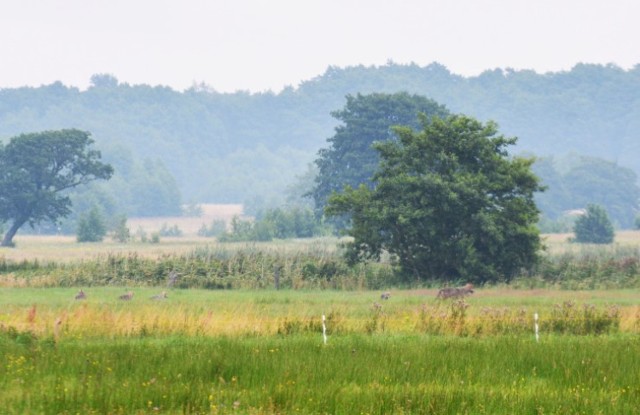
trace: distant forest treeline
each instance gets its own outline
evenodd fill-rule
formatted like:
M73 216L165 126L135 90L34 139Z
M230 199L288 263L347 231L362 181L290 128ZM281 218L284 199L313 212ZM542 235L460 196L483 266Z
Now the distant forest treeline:
M640 64L629 71L612 65L578 64L571 71L541 74L531 71L489 70L475 77L461 77L436 62L426 66L390 64L376 67L329 68L322 75L276 93L219 93L207 85L196 85L182 92L166 87L120 83L113 75L94 75L86 92L58 83L34 88L0 89L0 140L24 133L66 128L77 128L91 132L105 160L114 166L116 174L110 182L95 185L92 198L112 211L120 211L132 216L177 214L181 202L276 204L284 201L287 193L299 194L302 180L309 180L311 165L319 149L325 147L337 124L330 112L343 108L346 94L404 91L428 97L447 107L451 112L468 114L482 121L495 120L502 134L520 138L514 152L533 154L547 161L538 171L546 181L576 180L562 164L566 157L574 162L583 156L606 160L609 170L623 169L625 177L636 184L636 174L640 172ZM563 185L553 189L554 198L541 199L543 209L551 219L564 209L581 208ZM93 201L77 198L81 207ZM631 222L617 220L626 227Z

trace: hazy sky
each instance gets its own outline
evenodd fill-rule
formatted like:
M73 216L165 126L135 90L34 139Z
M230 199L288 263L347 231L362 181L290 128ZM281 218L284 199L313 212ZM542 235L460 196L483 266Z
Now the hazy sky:
M640 63L640 0L251 0L0 0L0 88L49 84L58 80L65 84L86 88L92 74L107 73L131 84L167 85L180 91L202 81L220 92L278 90L287 85L297 86L301 82L322 74L328 66L383 65L389 61L425 65L437 61L455 73L468 76L496 68L533 69L539 72L569 70L577 63L613 63L627 69Z

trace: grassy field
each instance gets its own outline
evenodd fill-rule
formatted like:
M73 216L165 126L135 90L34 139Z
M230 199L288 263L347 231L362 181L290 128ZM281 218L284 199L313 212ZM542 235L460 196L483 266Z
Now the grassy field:
M2 288L0 294L0 406L6 414L136 413L351 414L447 414L580 413L629 414L640 405L640 377L637 290L570 292L566 291L493 289L481 290L463 301L438 302L434 290L392 290L390 300L380 300L380 292L292 291L245 291L171 290L164 301L151 300L157 289L135 287L132 301L118 300L124 287L97 287L86 290L87 300L75 301L76 288ZM534 337L534 312L539 314L540 339ZM323 338L322 315L326 315L326 345Z
M264 250L297 250L312 249L335 250L338 239L329 237L323 238L277 241L268 242L232 243L219 244L214 238L199 237L191 234L181 237L162 237L159 244L138 242L118 243L107 238L101 243L90 243L78 244L74 236L59 236L25 235L18 234L14 239L17 248L0 248L0 258L15 261L31 260L36 259L43 261L71 262L111 254L125 254L133 252L142 256L155 257L170 253L180 253L189 252L199 247L223 247L227 249L240 249L249 246ZM541 236L548 254L559 254L567 252L577 252L587 249L594 249L608 251L623 248L640 249L640 231L617 231L614 244L603 246L567 243L572 234L547 234ZM166 223L166 218L154 218L144 222L151 230Z
M630 414L640 407L640 289L592 290L516 289L512 286L484 287L462 300L436 301L437 289L390 289L390 300L381 299L381 290L223 290L175 289L131 282L121 285L43 288L23 287L14 283L0 287L0 409L1 414L392 414ZM17 237L17 248L0 251L4 261L32 261L76 264L111 255L135 255L153 260L198 249L288 252L336 252L336 239L249 244L222 245L205 238L163 238L159 244L78 244L71 238ZM638 233L619 234L617 247L576 247L561 236L547 236L548 252L560 255L580 248L587 257L594 250L638 249ZM121 301L119 296L130 290L134 293L132 301ZM85 300L73 299L80 287L88 294ZM153 301L151 297L167 289L167 299ZM537 313L540 340L534 334Z
M609 245L595 245L568 243L569 239L575 236L573 233L556 234L544 234L541 236L544 244L550 253L554 253L556 254L565 252L578 251L590 246L602 249L614 249L622 247L625 248L640 248L640 230L625 230L623 231L616 231L614 241L614 243Z
M171 290L163 301L150 299L161 289L110 287L84 288L88 299L80 301L74 300L76 289L62 288L31 289L27 288L0 288L0 324L22 331L29 331L42 338L53 337L56 330L60 338L163 336L168 335L194 335L242 337L321 332L321 317L325 314L329 334L370 334L375 333L406 334L438 334L472 336L515 334L533 335L533 314L538 313L542 331L563 332L557 323L566 320L568 325L600 320L616 323L606 327L609 332L638 333L639 290L574 291L485 289L462 301L440 301L436 299L436 290L391 290L391 300L381 300L379 291L317 291ZM134 294L133 301L122 301L117 298L131 288ZM567 326L565 331L580 330L578 326Z
M57 344L3 344L3 365L0 371L0 404L5 414L104 414L190 413L194 414L489 414L633 414L640 404L640 365L637 358L640 346L635 337L552 337L535 344L530 338L514 337L464 338L450 337L374 335L353 335L334 337L326 347L316 337L297 335L289 337L248 337L240 340L223 337L179 337L68 341Z
M0 259L4 259L17 262L36 259L42 262L74 262L112 255L126 255L132 253L143 257L154 258L170 254L174 255L188 253L200 248L218 249L231 251L250 248L256 250L278 251L282 252L301 251L336 251L336 246L339 240L331 237L310 239L290 240L280 240L269 242L253 242L219 243L213 238L192 236L180 237L162 237L159 243L144 243L140 242L120 243L107 239L100 243L77 243L76 238L72 236L44 236L22 235L15 238L16 248L0 248Z

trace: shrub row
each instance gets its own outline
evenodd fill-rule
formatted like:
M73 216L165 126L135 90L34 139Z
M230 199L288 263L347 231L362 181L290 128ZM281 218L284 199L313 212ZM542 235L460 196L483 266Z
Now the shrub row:
M250 250L231 251L201 248L188 254L178 255L163 255L157 258L149 258L133 253L127 255L111 254L91 260L68 264L58 263L41 264L27 261L16 263L4 260L0 262L0 275L11 276L11 280L20 279L27 286L52 287L122 285L159 286L170 284L170 275L176 273L175 288L234 289L284 288L293 289L377 289L401 283L387 264L363 264L353 267L348 267L338 254L316 253L273 253Z
M187 254L163 255L154 259L134 254L110 254L75 263L41 263L36 260L32 261L13 262L0 257L0 279L13 281L17 279L30 286L66 286L121 285L161 286L167 284L170 272L175 272L178 276L175 286L181 288L232 289L238 288L341 289L379 289L392 286L399 287L413 285L396 272L388 262L360 264L355 266L348 265L339 252L330 252L323 250L300 252L278 252L248 247L234 250L207 247L198 248ZM640 255L637 249L625 248L607 249L590 249L544 256L534 270L524 270L510 283L515 287L552 287L564 289L589 289L640 288ZM420 285L427 286L440 283L421 280Z

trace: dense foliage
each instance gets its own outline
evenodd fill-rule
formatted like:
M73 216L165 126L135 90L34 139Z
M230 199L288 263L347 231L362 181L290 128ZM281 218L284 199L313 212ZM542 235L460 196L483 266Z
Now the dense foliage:
M229 231L217 233L213 230L221 225L213 222L209 231L206 227L201 231L202 236L217 236L219 240L224 242L239 241L270 241L274 239L307 238L320 235L323 231L322 223L309 208L291 207L293 208L273 208L259 213L255 220L245 220L235 217L231 221Z
M350 290L411 286L440 286L440 281L415 281L410 285L394 272L389 262L349 265L340 251L328 250L316 242L311 245L297 244L297 252L291 252L279 245L263 250L254 244L244 246L228 245L202 247L185 254L160 255L156 258L133 254L111 254L80 262L71 263L36 260L12 261L0 255L0 278L6 286L58 287L116 285L127 286L161 286L166 284L169 273L173 270L181 275L175 287L216 289L225 288L259 289L275 287L275 270L279 270L279 286L284 289L301 289L328 288ZM533 288L557 288L578 290L640 288L640 252L637 248L614 245L569 245L554 253L545 253L535 267L521 270L511 283L514 287Z
M78 130L61 130L19 135L12 138L6 146L0 146L0 221L12 221L1 245L12 246L12 239L20 228L27 223L34 225L44 221L56 222L70 214L72 202L70 198L65 192L78 186L100 179L109 179L113 173L113 167L100 161L101 153L92 147L94 142L89 133Z
M101 242L107 234L107 228L104 219L97 207L93 207L90 211L81 215L78 222L77 237L77 242Z
M594 204L605 207L614 225L619 228L626 229L632 228L637 213L640 209L640 189L635 172L631 169L612 162L596 158L584 157L546 158L538 158L533 166L533 170L542 180L542 184L546 186L546 192L536 194L536 204L543 213L544 221L542 228L543 232L570 232L573 227L573 221L566 213L583 209L590 204Z
M388 94L375 93L367 95L346 96L347 102L343 109L332 113L333 117L342 122L336 129L335 135L327 140L330 146L319 151L319 157L315 162L318 168L315 185L311 193L317 213L321 216L328 199L333 192L342 191L345 186L357 187L361 184L372 187L371 180L379 164L379 157L372 144L378 141L395 140L395 135L391 127L398 126L407 126L418 131L420 127L419 114L424 114L430 117L443 117L449 114L445 108L433 101L421 96L404 93Z
M381 157L381 165L373 177L374 189L362 185L356 189L347 187L343 193L335 193L329 200L327 214L350 214L352 225L348 233L355 241L348 243L348 256L354 261L379 258L383 252L389 252L398 262L403 272L414 280L435 280L448 281L461 279L478 283L512 279L522 268L529 268L535 263L541 246L537 227L538 211L533 200L534 192L541 190L536 177L530 170L533 159L508 158L507 146L514 144L516 140L497 135L496 125L489 123L485 125L469 117L453 116L429 121L423 116L423 130L418 133L407 127L394 128L400 140L380 142L374 145Z
M304 173L328 138L333 136L338 121L330 113L345 106L345 95L394 94L401 91L426 97L446 106L452 113L463 113L483 121L495 120L504 134L520 137L513 151L560 157L569 153L598 157L639 172L637 144L640 140L640 66L627 71L612 65L578 64L570 71L540 74L527 70L488 70L475 77L460 77L437 63L425 66L389 64L376 67L328 68L324 74L279 92L223 94L206 85L196 85L182 92L159 86L125 84L108 75L95 75L88 90L67 87L59 82L35 88L0 89L0 140L26 132L73 127L91 131L107 162L115 167L116 173L110 182L99 185L93 198L102 200L105 214L125 213L129 216L170 214L179 210L180 198L200 202L244 202L257 196L273 206L282 198L295 176ZM571 181L562 199L602 204L607 209L618 226L628 227L627 212L619 216L613 207L600 200L587 200L592 186L598 186L598 176L586 175L581 184ZM145 158L157 164L150 169L142 163ZM546 217L554 218L557 211L546 212L541 202ZM550 185L551 181L542 175L543 182Z
M606 212L601 206L591 204L588 205L584 214L577 218L574 226L575 242L582 243L608 244L613 242L615 234L613 226Z

